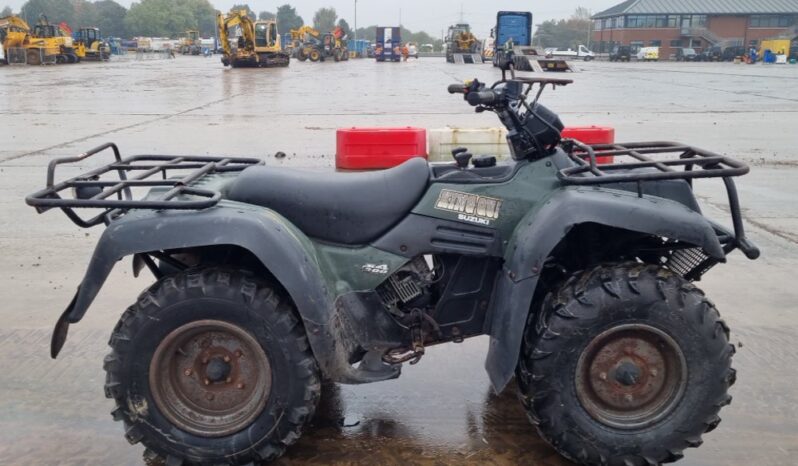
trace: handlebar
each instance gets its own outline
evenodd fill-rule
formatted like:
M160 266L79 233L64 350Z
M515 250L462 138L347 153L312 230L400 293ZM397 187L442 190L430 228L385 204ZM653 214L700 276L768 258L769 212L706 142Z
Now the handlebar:
M473 106L482 105L492 105L498 102L498 98L497 91L491 90L485 90L481 91L477 91L467 92L466 99L469 104Z
M458 93L462 94L466 94L467 88L464 84L452 84L448 86L448 91L450 94L454 94Z

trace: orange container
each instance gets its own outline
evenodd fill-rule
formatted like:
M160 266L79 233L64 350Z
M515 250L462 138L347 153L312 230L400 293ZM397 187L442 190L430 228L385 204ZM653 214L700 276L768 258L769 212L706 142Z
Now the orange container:
M600 144L613 144L615 141L615 129L610 127L588 126L582 127L565 127L561 133L563 138L575 139L581 142L589 145ZM606 156L604 157L597 157L596 164L608 164L613 163L613 156Z
M425 129L412 127L386 127L360 128L355 127L337 130L336 168L355 170L388 168L396 166L413 157L427 157L427 134Z

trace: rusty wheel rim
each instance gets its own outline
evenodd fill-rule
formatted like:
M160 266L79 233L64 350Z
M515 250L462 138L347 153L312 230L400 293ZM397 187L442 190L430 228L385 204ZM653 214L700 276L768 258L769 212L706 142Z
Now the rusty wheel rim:
M156 349L149 370L149 382L154 400L159 410L176 426L190 433L211 437L217 437L232 434L245 428L262 412L270 393L272 379L271 368L267 355L254 337L242 328L226 322L214 320L200 320L183 325L166 336Z
M614 327L595 337L581 354L577 364L576 377L576 390L578 399L584 408L594 419L608 426L626 429L635 429L652 425L667 416L681 400L687 380L687 374L685 358L677 343L666 333L654 327L642 324L627 324Z

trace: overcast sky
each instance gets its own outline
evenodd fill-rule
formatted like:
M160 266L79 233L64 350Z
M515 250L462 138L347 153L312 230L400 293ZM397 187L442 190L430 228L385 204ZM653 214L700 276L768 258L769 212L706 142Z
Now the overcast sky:
M610 7L623 0L540 0L536 2L515 0L473 0L451 1L429 0L399 0L395 2L383 0L357 0L357 22L360 27L376 24L388 26L399 24L401 7L401 24L413 31L422 30L437 36L451 24L459 20L462 6L464 20L470 23L480 37L484 37L493 25L497 10L508 10L532 11L535 23L550 19L557 19L567 17L579 6L587 7L594 13ZM254 11L275 11L278 5L289 3L295 7L306 23L310 23L317 8L331 6L337 9L339 17L345 18L352 26L354 22L354 0L252 0L248 1L218 0L211 0L212 5L221 10L225 10L237 3L248 3ZM5 4L9 5L17 12L26 0L0 0L0 9ZM129 7L132 0L116 0L120 4Z

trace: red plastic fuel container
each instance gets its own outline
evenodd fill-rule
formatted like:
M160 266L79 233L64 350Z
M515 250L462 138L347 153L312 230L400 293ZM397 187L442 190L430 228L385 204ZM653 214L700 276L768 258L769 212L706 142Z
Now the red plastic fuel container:
M427 139L426 130L422 128L408 127L357 128L337 129L336 168L357 170L364 169L378 169L394 167L413 157L427 157Z
M615 129L610 127L588 126L582 127L565 127L561 133L563 138L575 139L589 145L600 144L613 144L615 141ZM613 162L613 156L596 157L596 164L609 164Z

